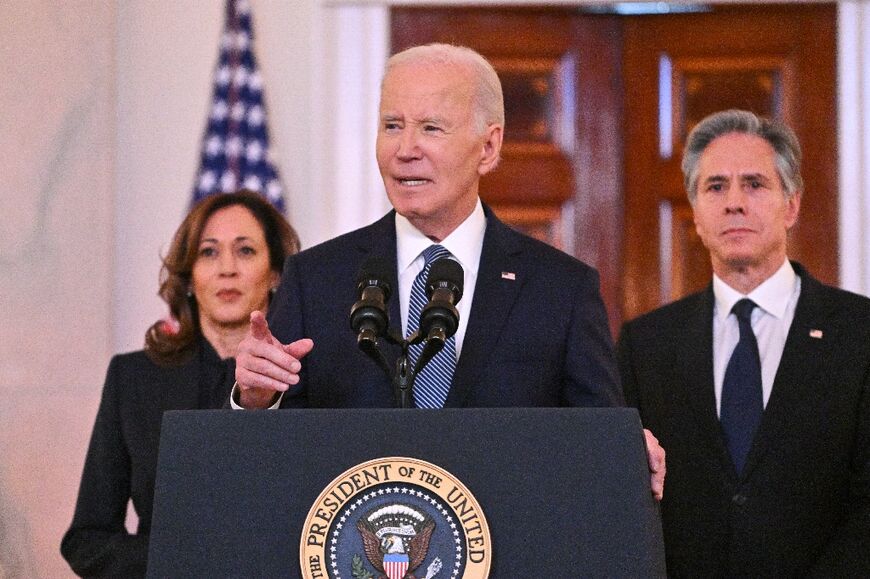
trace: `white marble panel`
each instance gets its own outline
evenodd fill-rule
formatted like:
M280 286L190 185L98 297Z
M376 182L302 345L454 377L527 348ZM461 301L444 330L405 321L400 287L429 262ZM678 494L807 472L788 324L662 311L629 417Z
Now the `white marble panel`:
M60 538L70 520L96 400L111 349L111 307L115 136L114 45L116 25L114 3L13 1L0 3L0 159L0 320L0 457L0 577L62 577L71 575L58 550Z

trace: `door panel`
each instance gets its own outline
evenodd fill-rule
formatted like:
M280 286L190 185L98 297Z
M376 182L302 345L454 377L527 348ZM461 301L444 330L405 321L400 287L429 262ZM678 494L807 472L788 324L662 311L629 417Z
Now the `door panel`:
M506 116L505 140L500 167L482 179L481 196L501 219L518 229L562 249L599 268L602 293L614 329L618 328L621 293L620 288L622 207L620 31L618 18L597 15L578 18L577 10L561 8L394 8L391 12L392 52L428 42L445 42L469 46L486 56L500 75L505 96Z

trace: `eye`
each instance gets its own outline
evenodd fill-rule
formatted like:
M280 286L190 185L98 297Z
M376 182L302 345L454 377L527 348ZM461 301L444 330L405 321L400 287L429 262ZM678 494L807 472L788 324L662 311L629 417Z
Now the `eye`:
M721 183L712 183L707 187L707 191L712 192L718 192L716 193L723 191L723 184Z
M401 128L398 122L394 121L386 121L383 126L384 132L395 132Z
M217 255L217 251L215 247L211 246L205 246L200 249L198 253L199 257L205 257L203 258L213 257Z
M758 180L752 179L754 180L750 180L748 184L751 189L759 189L763 187L763 184Z
M442 128L438 126L433 124L427 124L423 126L423 128L424 132L431 133L435 133L442 132Z
M250 246L241 246L238 251L242 255L247 256L251 256L256 255L257 252L256 249Z

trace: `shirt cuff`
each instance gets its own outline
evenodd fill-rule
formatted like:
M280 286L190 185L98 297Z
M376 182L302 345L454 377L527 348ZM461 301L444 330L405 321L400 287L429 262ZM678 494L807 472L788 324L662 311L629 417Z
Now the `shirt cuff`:
M233 410L247 410L239 404L240 388L237 382L235 382L232 389L230 399L230 405ZM268 410L273 410L279 408L285 392L280 392L279 395L273 404L266 409Z

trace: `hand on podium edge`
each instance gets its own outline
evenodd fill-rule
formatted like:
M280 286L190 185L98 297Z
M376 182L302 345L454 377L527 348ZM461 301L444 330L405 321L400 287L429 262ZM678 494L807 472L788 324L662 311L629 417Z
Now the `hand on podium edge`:
M240 342L236 357L236 381L239 387L239 405L246 409L267 408L273 404L276 397L279 393L287 391L289 387L298 383L302 359L314 348L312 339L304 338L288 344L282 344L271 334L263 312L255 311L250 314L250 326L246 337Z
M664 483L666 472L666 453L659 443L657 439L648 429L643 429L646 444L648 464L651 475L650 480L651 490L656 500L661 501L663 497L664 487Z

